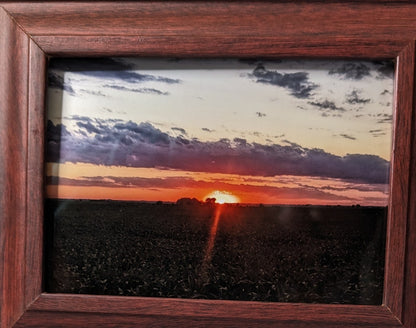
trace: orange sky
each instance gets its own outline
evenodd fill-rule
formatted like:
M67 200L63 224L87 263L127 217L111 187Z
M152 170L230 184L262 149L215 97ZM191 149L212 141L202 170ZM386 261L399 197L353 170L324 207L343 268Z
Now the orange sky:
M163 201L174 202L180 198L187 197L203 200L216 190L230 193L239 198L241 203L288 204L339 204L348 205L360 203L364 200L367 205L385 206L387 202L387 192L384 185L376 186L375 190L369 190L368 184L347 183L341 180L315 177L295 176L262 177L215 173L193 172L174 170L164 170L153 168L134 168L107 166L101 166L90 164L56 164L48 163L47 167L48 175L59 174L61 181L59 185L47 183L47 197L54 198L108 199L123 200Z
M235 195L244 203L285 204L337 204L388 205L388 173L391 148L393 73L392 63L355 61L303 61L178 60L129 58L83 59L61 59L52 60L49 68L47 164L46 197L159 201L174 202L181 197L193 197L203 200L215 190Z

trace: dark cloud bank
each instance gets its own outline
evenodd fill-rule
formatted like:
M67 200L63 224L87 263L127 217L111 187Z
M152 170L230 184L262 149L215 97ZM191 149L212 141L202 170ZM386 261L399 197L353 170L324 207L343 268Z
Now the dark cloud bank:
M328 153L321 149L308 149L294 143L267 145L247 142L244 138L237 138L233 140L223 139L213 142L203 142L196 139L188 139L182 135L174 137L156 128L152 124L143 122L139 124L129 121L93 119L85 117L74 116L73 118L78 130L71 134L64 125L55 125L48 120L47 130L48 162L79 162L96 164L135 167L154 167L201 172L211 172L263 176L288 175L328 177L370 183L388 183L389 162L375 155L361 154L349 154L343 157L338 156Z

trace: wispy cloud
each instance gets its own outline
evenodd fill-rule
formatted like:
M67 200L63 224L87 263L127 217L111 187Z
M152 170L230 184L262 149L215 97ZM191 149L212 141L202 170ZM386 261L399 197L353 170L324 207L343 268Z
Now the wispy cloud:
M158 90L154 88L133 88L120 85L112 84L104 84L103 87L106 88L114 89L114 90L130 92L137 93L151 94L160 95L169 95L169 93Z
M166 77L147 74L141 74L136 71L134 65L121 59L111 58L59 58L51 60L49 67L52 71L55 70L70 72L76 72L79 74L102 79L117 81L117 80L132 83L137 83L153 81L171 84L181 83L180 79L174 79Z
M381 129L372 129L374 130L370 130L369 133L374 137L378 137L386 135L388 133L385 130Z
M183 135L187 135L187 133L185 129L177 127L172 127L171 129L174 131L176 131L182 134Z
M370 102L371 100L372 99L362 97L361 95L362 91L355 89L351 92L352 93L346 94L346 102L353 105L358 104L365 104Z
M333 101L330 101L326 99L327 100L319 101L311 101L307 103L319 109L319 110L328 111L326 110L333 111L344 112L345 110L346 109L342 107L338 107Z
M46 181L47 185L85 186L90 186L112 188L140 188L157 189L161 190L166 189L176 189L178 190L183 188L201 190L199 189L217 190L215 189L226 190L237 194L248 193L265 195L281 201L285 199L293 200L294 198L307 199L324 199L328 201L343 201L352 199L346 196L333 194L330 190L321 190L318 188L297 186L293 187L281 186L262 186L243 183L238 184L227 182L223 180L214 180L210 181L185 177L150 178L131 176L126 177L112 176L102 176L82 177L77 179L52 176L47 176Z
M377 123L379 124L390 123L392 122L392 118L393 118L392 114L384 114L386 113L382 114L381 113L377 115Z
M97 96L106 97L106 96L102 91L98 91L85 89L79 89L80 93L91 94L89 95Z
M356 140L356 138L350 135L346 134L339 134L339 136L340 136L347 139L352 140Z
M77 96L85 94L104 97L108 95L101 89L110 89L126 92L159 95L168 95L169 93L153 87L137 87L138 84L143 84L151 82L155 82L165 84L176 84L181 83L181 80L157 75L139 73L132 64L121 59L111 58L59 58L57 59L52 59L49 66L48 77L48 84L49 88L62 90L73 96ZM81 88L76 84L80 81L73 81L63 76L68 73L76 73L85 76L79 80L88 80L92 83L90 78L95 78L100 85L91 84L91 88L84 85L85 81L81 81Z

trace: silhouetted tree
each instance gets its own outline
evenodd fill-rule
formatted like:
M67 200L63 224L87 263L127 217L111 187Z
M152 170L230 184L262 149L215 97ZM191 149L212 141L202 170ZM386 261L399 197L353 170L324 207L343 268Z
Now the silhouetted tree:
M201 203L198 199L194 198L188 198L184 197L177 200L176 204L182 206L191 206L200 205Z
M206 198L205 203L210 205L214 205L216 202L216 198Z

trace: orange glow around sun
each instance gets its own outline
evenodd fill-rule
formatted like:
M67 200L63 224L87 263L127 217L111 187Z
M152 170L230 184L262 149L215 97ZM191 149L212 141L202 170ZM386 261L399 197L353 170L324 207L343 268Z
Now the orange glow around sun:
M221 204L228 203L239 203L240 201L240 199L236 196L229 192L225 191L219 191L217 190L212 192L205 197L205 199L210 198L215 198L217 203Z

